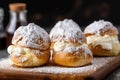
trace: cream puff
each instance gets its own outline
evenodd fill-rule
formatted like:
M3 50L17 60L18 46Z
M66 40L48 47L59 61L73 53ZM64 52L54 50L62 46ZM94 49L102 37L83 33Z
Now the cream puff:
M39 26L33 23L31 23L26 26L21 26L16 30L12 39L12 45L9 46L7 50L10 55L10 59L11 59L14 65L22 67L30 67L39 66L44 64L48 62L50 57L50 41L48 33L42 28Z
M87 41L87 43L90 49L95 56L111 56L118 55L120 52L120 44L118 39L118 35L119 33L117 29L111 22L102 20L98 20L100 21L95 21L89 25L85 28L84 33L86 37Z
M89 49L86 43L86 39L83 33L77 23L76 24L73 20L69 19L64 19L66 20L60 21L57 23L56 24L52 29L49 36L50 36L51 42L51 49L50 47L52 54L52 59L54 63L59 65L71 67L74 67L86 65L91 63L93 58L92 53Z

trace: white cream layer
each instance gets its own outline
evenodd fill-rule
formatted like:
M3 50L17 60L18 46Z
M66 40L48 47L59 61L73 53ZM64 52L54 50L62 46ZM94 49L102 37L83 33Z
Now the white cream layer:
M87 39L87 44L92 44L94 47L98 45L101 45L103 49L111 50L112 49L112 45L118 43L119 43L118 38L117 36L112 36L106 35L102 36L94 35L92 36L88 36Z
M28 57L20 57L23 55L27 53L31 52L29 48L23 48L16 46L10 45L7 49L7 50L10 55L11 53L13 57L19 57L19 62L24 62L28 60Z
M54 47L53 47L55 51L61 51L67 47L75 47L75 45L66 43L67 42L61 41L57 41L54 45Z
M32 51L28 48L23 48L11 45L10 45L7 50L9 54L13 54L15 58L16 57L22 56L20 55L23 53L28 53Z
M84 51L86 54L92 54L90 50L88 48L87 44L80 45L72 44L62 41L57 41L54 45L53 49L56 51L70 52L70 53L80 50Z

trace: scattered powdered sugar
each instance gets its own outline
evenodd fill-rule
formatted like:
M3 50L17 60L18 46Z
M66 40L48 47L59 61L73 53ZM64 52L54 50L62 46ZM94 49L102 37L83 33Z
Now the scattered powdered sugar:
M98 58L94 58L93 63L89 65L81 67L76 67L72 68L68 67L63 67L52 65L47 65L39 67L31 68L18 68L14 66L12 66L12 63L10 59L9 58L3 59L0 60L0 65L1 63L0 68L0 69L7 70L19 71L28 72L28 73L31 72L48 73L55 74L63 74L61 73L69 74L78 73L82 73L92 71L96 71L96 69L98 69L107 63L116 58L114 57L98 57L100 58L96 57Z
M89 25L88 25L84 31L84 33L90 33L99 35L100 31L100 30L105 28L110 27L114 29L115 28L113 24L111 22L102 20L98 20L100 21L95 21Z
M60 21L57 23L56 24L52 29L50 33L50 37L51 41L55 42L54 41L62 40L66 41L70 41L70 40L74 42L79 41L77 42L82 43L82 40L84 37L83 33L80 28L79 25L72 20L70 19L66 19L62 21Z
M71 46L72 47L68 47L64 48L63 52L75 52L77 47Z
M49 39L49 35L48 34L44 29L39 26L34 24L35 23L30 23L26 26L20 26L15 32L13 37L12 44L17 44L21 46L32 47L30 48L44 49L48 48L50 43Z

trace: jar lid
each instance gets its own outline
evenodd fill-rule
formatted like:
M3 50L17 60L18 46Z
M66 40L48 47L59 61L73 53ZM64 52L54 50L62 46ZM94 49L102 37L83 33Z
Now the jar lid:
M16 11L17 12L22 11L26 9L26 4L24 3L10 3L9 6L10 11Z

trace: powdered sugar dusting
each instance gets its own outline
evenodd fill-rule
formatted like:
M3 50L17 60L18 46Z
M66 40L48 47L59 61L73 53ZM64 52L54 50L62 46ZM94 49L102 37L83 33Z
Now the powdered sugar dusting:
M84 37L83 33L80 28L79 25L72 20L70 19L66 19L62 21L59 21L53 28L50 33L50 37L51 41L55 42L54 41L62 40L67 41L72 40L74 42L79 41L77 42L82 43L82 40Z
M26 26L20 26L15 32L13 37L12 44L17 44L21 46L32 47L30 48L44 49L49 48L50 43L49 39L49 35L48 34L44 29L39 26L34 24L35 23L31 23Z
M100 21L95 21L89 25L88 25L84 31L84 33L88 33L95 34L99 35L101 29L105 29L103 28L107 27L105 28L109 27L114 28L113 24L111 22L102 20L98 20Z
M96 69L98 69L107 63L116 58L114 57L100 57L98 58L94 58L93 63L90 65L85 66L81 67L77 67L73 68L64 67L49 65L44 66L33 68L19 68L12 66L12 61L11 63L10 59L6 58L8 59L4 59L0 60L0 65L1 63L0 68L0 69L7 70L21 71L25 72L23 71L28 72L35 72L46 73L59 74L59 73L62 74L62 73L69 74L78 73L82 73L90 71L96 71Z

